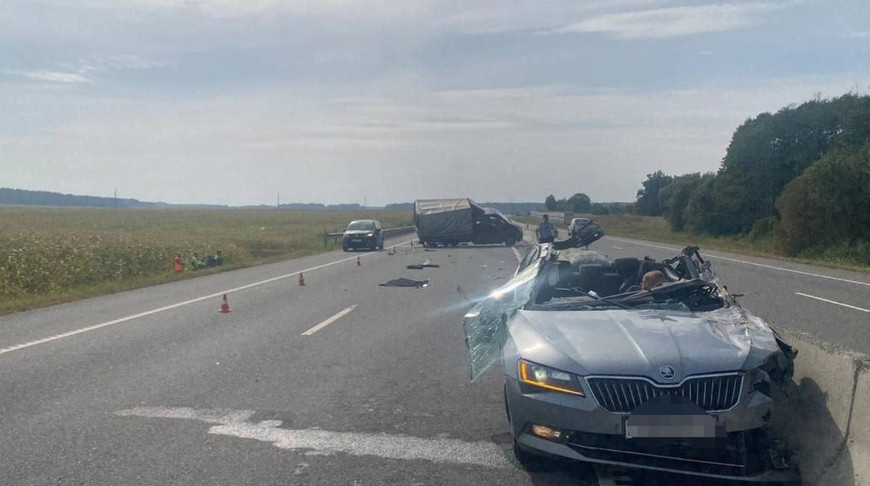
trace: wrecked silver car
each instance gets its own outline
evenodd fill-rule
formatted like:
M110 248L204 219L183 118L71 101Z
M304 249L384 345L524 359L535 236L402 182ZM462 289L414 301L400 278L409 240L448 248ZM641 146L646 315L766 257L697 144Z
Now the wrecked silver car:
M471 309L464 318L466 342L471 355L471 379L476 379L501 357L503 363L505 403L514 438L514 451L520 464L533 469L542 455L620 466L747 481L794 481L799 476L767 429L775 407L776 387L790 380L796 351L782 340L764 321L745 310L719 281L696 247L689 247L671 259L623 258L611 260L601 253L578 249L601 237L603 231L591 232L584 238L534 246L524 258L514 278Z

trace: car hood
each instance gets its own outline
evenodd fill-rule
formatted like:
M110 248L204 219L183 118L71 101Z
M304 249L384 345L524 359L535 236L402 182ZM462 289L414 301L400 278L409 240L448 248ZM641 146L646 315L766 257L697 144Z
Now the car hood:
M510 321L509 330L521 357L581 375L622 375L645 376L662 383L675 383L687 376L741 370L747 365L751 353L754 337L747 328L715 317L730 315L726 313L703 315L688 312L624 310L552 311L534 311L519 310ZM672 379L665 380L660 371L665 366L675 369L676 374ZM769 344L762 347L768 355L772 350Z

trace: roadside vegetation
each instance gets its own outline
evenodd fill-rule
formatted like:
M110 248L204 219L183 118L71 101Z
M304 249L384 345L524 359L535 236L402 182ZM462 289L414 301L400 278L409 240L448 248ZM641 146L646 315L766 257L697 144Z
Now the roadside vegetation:
M593 204L583 193L558 201L552 194L545 199L546 209L594 214L609 234L683 243L746 253L784 257L831 266L870 271L870 97L850 93L835 99L816 99L794 107L783 108L774 114L763 113L747 120L736 129L718 172L669 175L661 171L648 174L637 194L633 207ZM628 213L614 218L603 214Z
M412 218L409 212L363 210L355 211L327 210L315 211L222 209L218 210L84 209L15 207L0 207L0 313L27 309L83 297L170 281L195 275L314 254L336 246L323 247L323 232L340 232L352 219L379 219L385 228L412 225ZM173 256L179 252L187 263L195 252L202 258L219 250L223 253L224 266L190 271L190 264L181 274L173 271Z

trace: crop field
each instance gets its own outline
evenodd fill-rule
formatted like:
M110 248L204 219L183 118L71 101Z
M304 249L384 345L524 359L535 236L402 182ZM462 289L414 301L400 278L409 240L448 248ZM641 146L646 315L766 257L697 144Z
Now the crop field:
M369 210L349 211L330 210L302 211L263 209L187 210L42 208L0 207L0 313L25 309L78 298L153 284L210 272L324 252L323 232L339 232L352 219L380 219L384 228L412 225L412 215L406 212ZM222 250L225 265L213 269L187 270L178 275L173 270L173 256L180 252L187 263L195 251L201 257Z

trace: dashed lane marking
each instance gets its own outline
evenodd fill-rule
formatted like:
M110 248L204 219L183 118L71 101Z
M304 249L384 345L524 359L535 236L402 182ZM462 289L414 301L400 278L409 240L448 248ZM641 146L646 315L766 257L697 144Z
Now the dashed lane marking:
M316 266L291 273L256 282L226 290L219 291L211 294L124 317L110 321L86 327L40 339L0 349L0 355L28 348L88 332L143 317L174 309L206 300L216 298L226 294L256 287L269 283L296 276L302 273L307 273L353 260L359 257L353 256L325 264ZM390 248L406 245L414 240L408 240L391 246Z
M160 408L138 407L114 413L118 416L194 420L212 424L209 434L256 440L269 443L280 449L291 450L303 450L307 454L325 455L339 453L361 456L375 456L388 459L411 460L426 460L437 463L464 464L496 469L514 468L508 449L491 442L473 442L447 438L423 438L400 434L345 432L336 432L317 429L285 429L281 420L252 421L255 411L243 410L199 410L188 408Z
M795 294L801 296L821 301L828 303L837 305L856 310L868 313L870 313L870 309L866 309L859 307L835 301L812 295L799 292L795 292Z
M352 305L347 308L339 312L331 317L316 325L301 334L304 336L310 336L312 335L321 329L331 324L340 319L354 310L358 306Z
M848 283L870 287L870 282L864 282L808 272L780 267L720 256L705 254L705 258L722 260L771 269L798 274ZM638 245L679 252L681 249L666 246L647 243L615 237L608 236L609 239L625 242Z

